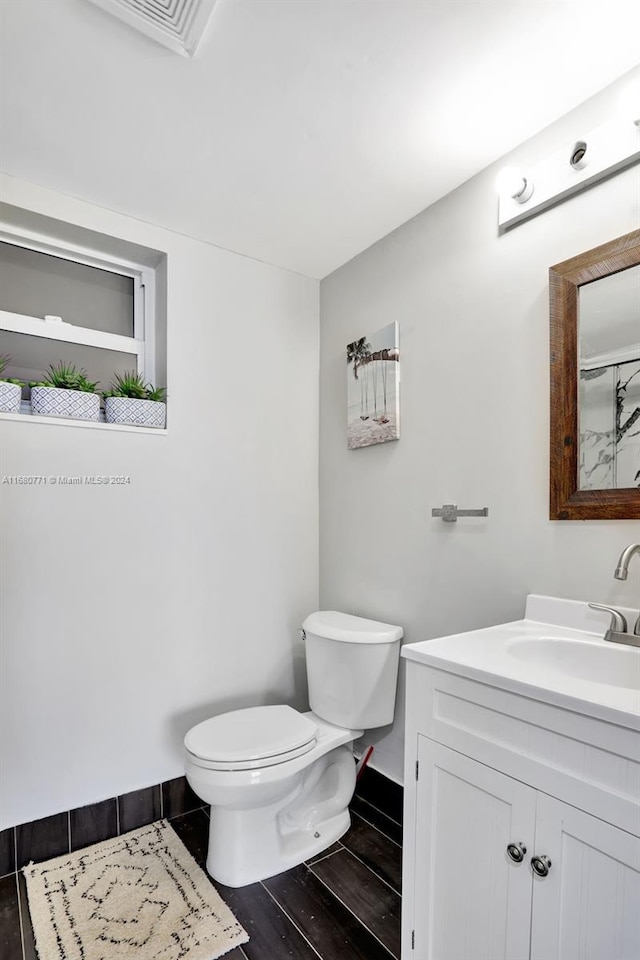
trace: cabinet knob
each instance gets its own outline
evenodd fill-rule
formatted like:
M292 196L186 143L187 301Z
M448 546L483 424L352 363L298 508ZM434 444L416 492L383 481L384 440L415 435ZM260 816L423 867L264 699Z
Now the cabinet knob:
M507 853L511 860L517 863L522 862L527 851L527 849L524 843L510 843L507 847Z
M552 864L550 859L546 856L542 855L543 856L536 856L531 859L531 866L534 873L540 877L546 877L550 870Z

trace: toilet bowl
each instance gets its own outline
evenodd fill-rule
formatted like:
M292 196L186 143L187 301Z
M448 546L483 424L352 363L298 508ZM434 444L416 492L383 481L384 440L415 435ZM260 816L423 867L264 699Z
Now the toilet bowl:
M228 713L193 728L185 739L185 765L187 780L196 794L212 806L207 869L213 878L228 886L238 887L272 876L300 863L331 845L350 828L348 806L355 787L355 766L351 744L363 732L333 726L310 712L301 714L286 705L253 708ZM251 728L255 731L260 748L244 746Z
M350 828L349 804L355 788L355 763L351 746L366 728L380 727L393 721L400 641L402 628L332 611L323 611L307 616L303 626L306 650L311 712L301 713L287 705L251 707L218 715L193 727L185 737L185 773L190 786L199 797L212 806L206 869L213 878L231 887L241 887L285 871L326 849Z

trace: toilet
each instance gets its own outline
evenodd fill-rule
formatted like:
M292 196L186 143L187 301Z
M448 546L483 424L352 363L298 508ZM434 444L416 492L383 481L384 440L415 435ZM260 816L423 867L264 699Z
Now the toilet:
M206 869L213 878L230 887L241 887L284 871L323 851L344 834L350 826L349 806L355 787L355 764L351 744L367 729L385 726L393 721L402 628L334 611L321 611L310 614L303 623L311 711L302 714L288 705L258 706L225 713L199 723L184 737L186 778L196 794L212 808Z

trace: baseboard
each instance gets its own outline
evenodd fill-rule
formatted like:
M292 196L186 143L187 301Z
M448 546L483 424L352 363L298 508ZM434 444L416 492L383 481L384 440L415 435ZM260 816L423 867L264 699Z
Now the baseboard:
M190 788L184 776L86 806L62 812L42 819L21 824L0 831L0 877L14 872L31 862L40 862L122 834L160 819L170 819L204 807L203 803Z
M59 813L42 819L21 824L0 831L0 877L15 872L30 862L40 862L119 835L162 818L170 819L204 807L183 776L93 804ZM383 813L397 824L402 824L403 787L368 764L356 786L355 796Z
M382 812L388 817L397 823L402 824L404 790L402 786L368 764L357 783L355 792L356 796Z

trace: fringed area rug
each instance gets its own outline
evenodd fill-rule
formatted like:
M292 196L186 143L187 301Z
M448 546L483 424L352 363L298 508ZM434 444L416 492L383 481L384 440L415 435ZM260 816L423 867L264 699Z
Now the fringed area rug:
M40 960L207 960L214 960L250 938L167 822L159 821L150 825L82 850L25 868L30 912Z

